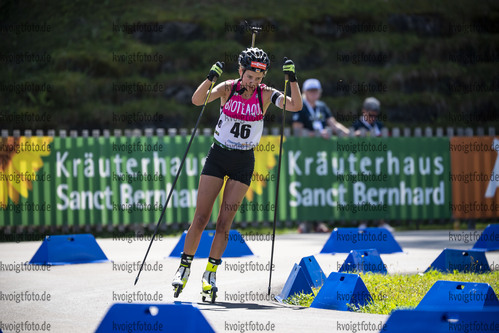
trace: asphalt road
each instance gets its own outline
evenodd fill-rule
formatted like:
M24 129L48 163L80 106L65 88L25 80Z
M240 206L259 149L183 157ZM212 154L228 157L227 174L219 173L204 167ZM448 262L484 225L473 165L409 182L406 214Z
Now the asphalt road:
M53 266L44 271L19 271L11 270L15 265L29 261L42 242L0 243L0 312L0 319L3 328L28 321L37 325L40 330L50 325L50 332L94 332L112 303L125 303L129 300L138 299L138 292L154 301L136 301L133 303L171 303L177 301L197 306L216 332L249 332L254 331L287 332L377 332L388 316L298 307L281 304L269 299L267 295L269 273L267 268L270 260L271 241L247 241L248 245L255 255L241 258L226 258L217 271L217 284L220 290L216 304L202 303L200 294L202 274L206 265L206 259L195 259L192 265L191 277L185 289L178 299L174 299L171 280L179 264L179 259L167 258L180 237L167 237L155 242L149 254L146 269L135 287L134 282L138 267L148 245L148 241L97 239L99 245L111 261L107 263ZM473 244L449 237L449 231L394 232L395 237L403 249L403 253L381 255L389 273L414 273L423 272L444 248L469 249ZM325 274L338 270L348 254L318 254L330 234L290 234L277 236L274 257L275 268L272 280L272 294L279 295L294 263L298 263L303 256L315 255ZM499 252L486 253L489 263L499 263ZM32 295L30 300L20 298L27 292Z

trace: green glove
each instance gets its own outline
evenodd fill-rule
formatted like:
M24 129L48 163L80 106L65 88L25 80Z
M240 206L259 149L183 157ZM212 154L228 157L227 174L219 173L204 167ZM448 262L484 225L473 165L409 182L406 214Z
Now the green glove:
M284 61L283 70L284 74L289 76L289 81L292 82L296 82L297 80L295 70L295 66L293 61L292 60L288 60L285 56Z
M211 81L216 77L218 78L223 72L224 62L218 62L214 64L210 70L210 71L207 77L208 80Z

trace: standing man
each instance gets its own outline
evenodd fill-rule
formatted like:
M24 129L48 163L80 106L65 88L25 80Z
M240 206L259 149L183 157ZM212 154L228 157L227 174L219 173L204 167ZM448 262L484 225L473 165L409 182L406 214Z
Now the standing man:
M381 129L383 128L383 124L377 119L380 113L380 104L379 100L374 97L369 97L364 100L362 110L362 114L352 125L355 131L355 136L360 136L362 127L369 132L373 130L375 136L381 136ZM396 230L383 220L379 220L378 227L385 228L391 233ZM367 228L367 221L361 221L359 228Z
M308 129L313 136L315 131L319 131L324 138L328 138L329 136L327 130L328 125L332 129L333 133L341 132L346 135L348 135L350 131L333 117L331 111L325 103L319 100L322 92L320 81L316 79L307 79L303 85L303 109L293 115L293 123L292 125L294 129Z
M369 132L374 129L374 136L381 136L381 129L383 128L383 124L378 120L378 118L380 111L380 104L379 100L374 97L369 97L364 100L361 117L355 121L352 125L355 131L355 135L360 135L362 127Z

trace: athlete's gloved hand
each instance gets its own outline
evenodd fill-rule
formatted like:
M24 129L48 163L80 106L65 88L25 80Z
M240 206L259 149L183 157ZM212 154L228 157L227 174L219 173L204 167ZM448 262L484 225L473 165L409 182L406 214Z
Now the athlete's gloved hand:
M296 79L295 67L294 63L292 60L288 59L285 56L284 61L283 70L284 74L289 76L289 81L292 82L296 82L297 78Z
M212 82L215 77L218 78L223 72L224 62L216 62L211 68L209 73L207 77L208 80Z

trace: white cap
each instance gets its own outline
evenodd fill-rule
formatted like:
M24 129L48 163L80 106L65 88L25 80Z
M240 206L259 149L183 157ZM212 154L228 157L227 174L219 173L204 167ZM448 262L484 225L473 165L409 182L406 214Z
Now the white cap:
M363 104L363 109L372 111L376 111L379 112L380 110L380 104L379 100L374 97L369 97L367 98L366 98Z
M317 89L322 90L321 85L319 80L315 79L307 79L303 84L303 91L305 91L313 89Z

